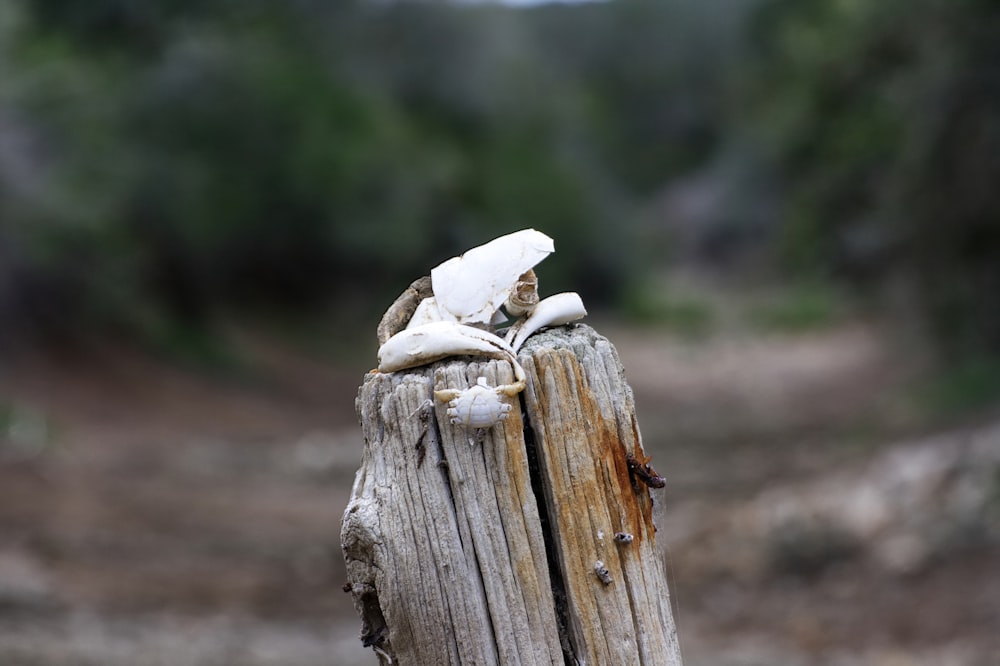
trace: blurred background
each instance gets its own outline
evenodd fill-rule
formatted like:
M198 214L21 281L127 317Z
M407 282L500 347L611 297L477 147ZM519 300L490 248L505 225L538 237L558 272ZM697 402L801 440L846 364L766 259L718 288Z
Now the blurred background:
M557 252L538 267L542 293L578 290L593 314L587 321L616 343L635 394L647 449L669 485L656 500L687 666L774 664L994 665L1000 662L1000 145L1000 10L990 0L634 0L511 4L404 0L8 0L0 5L0 662L14 664L375 664L343 585L338 526L363 447L352 403L363 374L375 364L375 324L394 297L438 262L503 233L532 226L555 238Z

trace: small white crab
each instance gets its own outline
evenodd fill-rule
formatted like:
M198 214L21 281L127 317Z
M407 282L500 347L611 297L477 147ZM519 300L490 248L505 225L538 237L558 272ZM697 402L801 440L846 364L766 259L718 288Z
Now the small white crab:
M485 377L479 377L476 385L465 389L447 389L435 391L435 396L439 401L447 402L449 406L447 413L452 424L469 428L484 429L491 428L507 418L512 406L503 400L503 396L515 396L523 387L523 383L518 383L493 387L488 384Z

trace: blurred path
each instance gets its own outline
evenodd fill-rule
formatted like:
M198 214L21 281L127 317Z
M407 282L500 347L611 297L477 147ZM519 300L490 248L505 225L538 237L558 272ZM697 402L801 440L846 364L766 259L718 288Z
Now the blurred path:
M339 589L344 577L339 545L339 521L360 456L360 435L352 404L360 374L258 343L252 350L254 375L241 378L190 373L122 351L83 361L22 360L0 377L0 403L4 408L7 436L0 451L0 661L48 664L367 664L349 600Z

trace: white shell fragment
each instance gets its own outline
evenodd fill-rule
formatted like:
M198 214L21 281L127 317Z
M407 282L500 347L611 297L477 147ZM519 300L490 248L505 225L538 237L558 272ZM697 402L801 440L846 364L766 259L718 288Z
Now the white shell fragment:
M526 229L497 238L440 264L431 271L432 288L442 320L450 318L463 323L490 323L496 311L508 300L520 277L554 251L554 243L550 237L533 229Z
M452 392L448 391L437 392L445 397L454 396L450 399L447 413L452 424L462 426L466 428L490 428L498 424L507 417L512 408L510 404L503 402L501 396L502 390L489 386L485 377L479 377L476 385L461 391Z
M384 343L378 351L378 371L391 372L424 365L450 356L463 355L479 355L507 360L512 363L517 381L523 382L525 378L524 370L517 362L515 353L507 343L496 335L483 330L451 322L433 322L399 332Z
M587 313L578 294L569 291L538 301L537 278L532 268L555 249L551 237L532 229L527 229L503 236L442 263L431 271L432 296L424 298L413 310L405 329L389 337L378 350L378 371L393 372L428 364L452 356L474 355L507 360L513 367L515 382L491 388L482 376L474 386L462 389L450 388L434 391L435 399L449 404L447 414L451 423L481 432L503 421L512 408L503 397L513 397L526 387L526 373L517 360L516 350L535 332L545 327L564 324L584 317ZM504 340L483 327L506 325L508 315L516 319Z
M546 298L539 302L527 319L511 327L506 336L506 340L511 346L516 352L532 334L544 327L560 325L575 321L586 316L587 312L579 295L575 292L564 292Z
M435 298L431 297L422 300L417 307L405 328L414 328L426 324L441 321L456 321L456 319L448 313L442 313Z

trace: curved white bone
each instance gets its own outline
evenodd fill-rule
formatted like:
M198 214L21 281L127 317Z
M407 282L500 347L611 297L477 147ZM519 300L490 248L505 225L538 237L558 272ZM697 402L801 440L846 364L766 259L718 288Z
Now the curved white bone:
M378 371L391 372L424 365L450 356L469 355L480 355L509 361L513 367L516 384L504 387L506 392L511 390L515 393L523 389L526 377L523 369L517 361L515 352L504 340L493 334L476 328L452 322L432 322L401 331L385 342L378 351Z
M527 319L511 327L506 336L506 340L514 351L516 352L530 336L541 328L565 324L585 317L587 312L579 295L575 292L564 292L541 300Z

